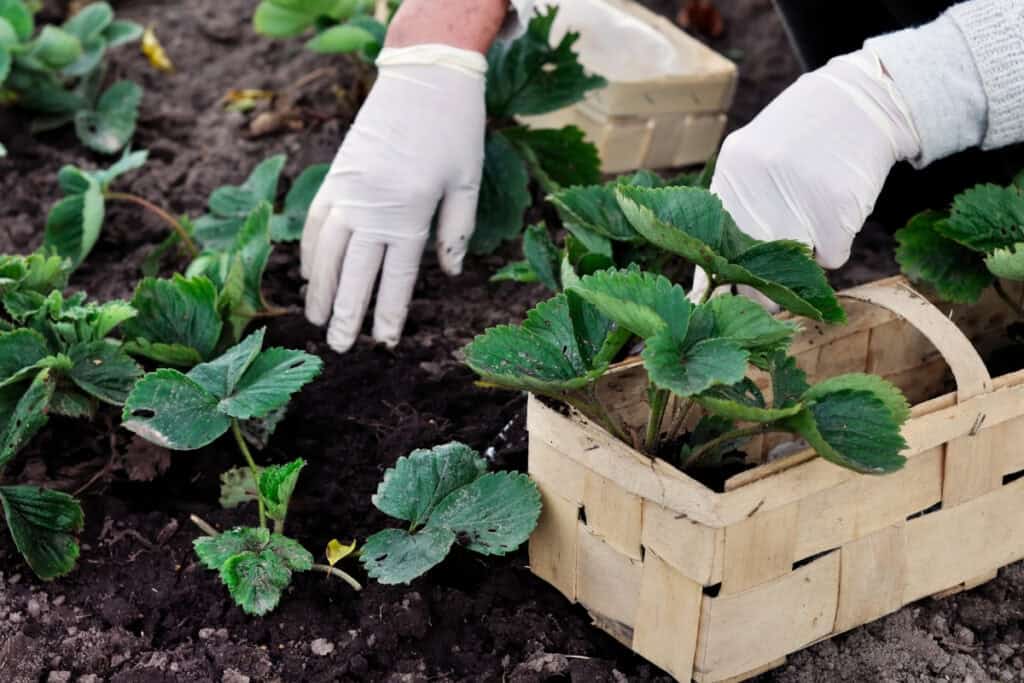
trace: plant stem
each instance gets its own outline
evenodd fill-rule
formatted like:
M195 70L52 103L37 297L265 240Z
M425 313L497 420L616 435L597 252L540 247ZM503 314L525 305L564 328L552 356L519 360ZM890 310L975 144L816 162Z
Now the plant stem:
M644 444L644 451L651 455L656 447L663 419L670 395L669 390L657 389L653 384L648 388L649 395L650 411L648 419Z
M258 489L259 477L259 470L254 460L242 434L239 422L236 418L232 418L232 430L239 448L251 471L254 480L257 484L257 498L260 528L266 528L266 517L263 499Z
M682 467L687 467L697 463L703 457L719 446L729 442L770 432L777 431L772 424L762 424L751 427L737 429L725 433L701 445L693 451L691 455L686 461L682 463Z
M190 515L190 520L201 530L208 536L218 536L219 532L211 525L201 518L194 514Z
M719 285L714 277L709 275L708 280L708 286L701 298L700 304L707 303L710 299L714 291Z
M362 585L350 575L339 569L327 565L319 564L312 564L312 570L321 570L329 574L341 579L350 585L355 591L362 591Z
M1002 285L1002 283L997 279L995 279L993 287L998 295L1016 314L1020 318L1024 319L1024 309L1018 303L1014 302L1012 298Z
M593 386L587 388L588 397L577 394L572 394L562 397L564 401L588 417L595 419L598 423L619 440L629 443L627 435L610 414L597 396Z
M677 405L673 423L668 433L667 437L670 441L680 436L681 432L685 427L688 417L696 402L691 399L687 399L684 407L680 410Z
M107 192L104 197L109 200L133 203L146 209L157 216L171 227L185 246L192 258L199 256L199 250L181 223L170 214L163 209L144 198L130 193L114 192Z

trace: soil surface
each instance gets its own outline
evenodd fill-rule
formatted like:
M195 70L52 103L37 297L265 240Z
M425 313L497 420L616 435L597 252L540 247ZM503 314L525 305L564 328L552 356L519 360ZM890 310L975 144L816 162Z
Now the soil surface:
M54 419L18 459L8 476L74 490L93 479L83 496L87 517L79 569L50 585L36 581L7 540L0 540L0 682L300 681L669 681L669 677L590 625L588 615L528 571L525 549L505 558L483 558L460 551L412 586L385 587L369 581L361 594L317 574L299 575L276 612L262 619L247 617L232 604L216 577L194 561L190 513L223 528L254 521L254 509L219 510L218 473L239 463L229 442L173 457L114 428L116 413L107 412L91 423ZM281 462L301 455L309 462L296 493L288 531L314 551L335 537L362 539L390 522L369 503L384 470L412 449L458 439L490 454L495 468L525 469L524 401L520 396L481 389L460 362L460 348L486 326L518 319L544 292L536 287L488 284L487 278L515 250L469 263L463 277L448 280L428 255L415 296L404 341L393 353L364 341L344 357L329 352L319 330L295 315L269 324L270 343L309 350L327 361L323 377L300 394L259 461ZM111 76L129 76L147 88L136 145L151 150L151 163L117 185L180 213L200 214L209 191L224 183L239 183L257 162L274 153L288 152L287 180L311 163L329 161L348 126L364 69L357 61L311 56L298 41L273 42L254 36L247 23L256 2L240 0L134 1L117 2L121 14L156 27L178 71L168 76L151 71L133 47L114 51ZM926 600L883 620L800 652L762 681L952 681L1021 680L1024 669L1024 568L1017 564L986 586L946 600ZM84 153L69 130L29 138L22 116L0 114L0 135L11 155L0 163L0 250L26 252L37 246L46 210L58 197L56 173L65 162L94 166L104 161ZM796 66L768 0L718 0L728 29L715 46L743 51L743 67L734 122L745 121L796 75ZM132 206L111 206L100 243L72 283L100 299L129 296L143 258L164 235L164 227ZM284 131L258 138L247 136L248 117L222 109L220 99L230 88L291 89L301 111ZM852 264L833 276L840 286L894 272L891 238L876 224L859 240ZM267 278L267 297L281 306L299 306L302 298L296 247L277 246ZM300 79L321 69L328 74L303 86ZM365 579L355 562L345 568Z

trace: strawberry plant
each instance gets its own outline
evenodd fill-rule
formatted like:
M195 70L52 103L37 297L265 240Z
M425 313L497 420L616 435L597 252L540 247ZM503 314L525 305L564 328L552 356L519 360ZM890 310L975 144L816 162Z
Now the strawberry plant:
M62 292L70 272L70 262L59 257L37 254L26 256L0 256L0 297L4 313L0 335L0 470L4 467L47 422L52 414L74 417L92 417L99 402L121 406L142 370L109 335L136 312L126 302L88 303L83 293L64 298ZM0 503L16 546L34 572L45 581L67 573L73 568L79 553L76 537L84 522L81 508L74 496L31 486L0 486Z
M361 553L362 563L370 576L385 584L408 583L442 561L455 544L484 555L505 555L525 542L536 526L541 509L540 494L535 484L524 474L505 472L488 473L486 461L466 445L454 442L428 450L416 450L387 471L372 501L380 511L410 524L407 529L388 529L375 533L366 540Z
M950 209L943 211L925 211L913 217L905 227L895 233L898 244L896 258L907 276L934 289L940 298L955 303L974 303L990 285L1019 317L1024 317L1024 308L1010 297L1000 283L1000 279L1017 281L1024 280L1024 174L1011 185L1004 187L991 184L979 185L956 196Z
M739 284L751 286L790 311L818 321L843 322L844 314L822 271L802 244L788 241L760 242L741 232L716 197L703 189L679 187L657 189L623 185L614 188L615 203L625 220L617 224L623 238L642 239L705 268L713 284L701 304L691 303L683 289L662 275L631 268L602 270L580 277L571 271L562 279L566 291L532 309L521 326L497 326L473 341L466 349L467 364L489 384L534 393L565 402L596 420L614 435L653 456L668 453L682 469L717 463L746 438L770 432L785 432L804 439L827 460L863 473L887 473L903 466L901 425L909 416L908 404L897 389L880 378L861 374L842 375L811 386L787 352L797 325L774 318L751 300L730 295L708 298L716 286ZM648 375L650 415L643 434L630 433L602 404L595 385L633 336L643 340L642 360ZM768 398L750 376L755 368L772 379ZM686 434L691 412L699 407L705 416ZM580 204L605 214L614 213L612 204Z
M375 6L374 0L317 0L310 2L296 2L292 0L263 0L257 7L253 20L255 29L261 34L278 38L288 38L300 35L312 28L316 34L305 44L308 50L325 54L338 54L355 53L372 62L382 48L386 31L386 25L372 16ZM399 3L393 0L388 5L392 12Z
M90 3L61 26L45 25L36 33L33 9L23 0L0 0L0 102L19 106L39 115L32 125L33 132L49 130L73 123L80 140L91 149L106 154L116 153L129 142L134 132L142 89L130 81L118 81L105 90L101 89L104 73L102 61L108 48L139 40L143 28L132 22L115 19L113 10L107 2Z
M258 330L214 360L194 366L187 374L171 369L161 369L143 376L125 402L122 425L148 441L175 451L197 450L231 432L249 471L250 481L257 482L251 493L258 506L259 527L241 527L219 533L200 520L195 520L209 534L195 541L195 550L203 565L218 572L233 598L248 614L263 615L277 606L294 573L314 569L313 555L283 532L291 497L305 462L301 459L282 465L258 467L242 430L245 422L262 419L284 409L293 394L318 375L323 363L316 357L304 352L278 348L263 349L264 329ZM358 587L357 583L338 569L322 567Z

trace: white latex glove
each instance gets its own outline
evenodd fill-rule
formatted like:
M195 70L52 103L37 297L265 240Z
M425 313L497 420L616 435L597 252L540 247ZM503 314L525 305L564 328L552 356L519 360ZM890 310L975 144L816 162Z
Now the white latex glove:
M921 153L920 139L901 95L874 53L862 50L834 59L820 69L801 77L763 110L752 122L726 137L710 189L719 196L741 230L760 240L794 239L813 247L816 259L824 268L836 269L848 260L852 242L872 210L890 170L898 161L912 159ZM698 268L691 296L698 299L709 285L706 274Z
M309 280L306 301L306 318L319 326L329 322L326 341L337 352L346 352L357 338L380 271L373 331L373 338L392 347L399 343L432 219L440 204L437 237L438 256L442 270L451 275L459 274L473 228L483 162L486 62L482 54L442 45L421 45L382 51L378 59L379 77L348 133L310 210L301 240L301 275Z

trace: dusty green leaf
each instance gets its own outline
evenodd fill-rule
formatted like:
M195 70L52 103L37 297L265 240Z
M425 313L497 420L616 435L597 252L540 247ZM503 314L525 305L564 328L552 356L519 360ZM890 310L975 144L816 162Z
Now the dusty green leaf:
M735 342L722 339L711 339L699 342L688 348L684 347L684 343L666 331L647 340L642 356L645 367L652 382L660 388L667 389L680 396L687 397L697 395L716 385L731 385L741 381L746 373L749 354Z
M972 250L988 253L1024 241L1024 190L1015 186L1003 187L984 183L956 196L948 220L935 224L934 228L942 235Z
M263 616L277 607L284 589L290 584L292 575L291 571L280 557L270 550L264 550L257 553L245 553L234 556L227 560L220 572L220 576L236 603L248 614L255 616Z
M14 379L19 378L26 368L34 368L38 362L49 355L45 339L38 333L33 330L25 329L18 329L0 334L0 385L6 385Z
M611 240L620 241L635 241L641 238L628 220L619 205L615 192L618 185L612 183L604 185L594 185L571 187L561 190L549 196L549 200L555 206L567 228L577 238L586 241L590 234L596 234Z
M32 13L22 0L0 0L0 17L8 21L13 28L18 38L22 41L27 41L33 34L35 27L33 15Z
M545 224L539 223L527 228L523 236L523 252L527 262L539 281L552 291L556 293L560 289L557 269L561 254L553 242Z
M285 197L283 214L279 216L274 216L271 222L271 240L276 241L288 242L298 240L301 236L309 209L314 199L329 171L330 164L318 164L306 168L296 179Z
M86 189L81 193L68 196L57 202L50 210L44 231L43 248L54 252L61 257L70 259L73 267L77 268L89 253L98 239L104 218L105 204L100 186L95 180L89 179Z
M870 393L888 409L894 422L900 426L910 418L910 407L906 398L896 386L879 376L862 373L851 373L830 378L816 384L806 391L803 397L803 401L817 401L830 394L842 391L853 391Z
M307 42L305 46L310 51L322 54L343 54L357 52L376 42L375 36L364 29L354 25L340 24L328 28L318 34Z
M20 450L48 421L47 411L57 383L55 374L50 369L41 369L22 394L23 385L13 385L4 388L4 396L0 403L6 409L0 416L2 427L0 434L0 467L6 465ZM9 409L13 403L13 410Z
M258 485L249 466L233 468L224 472L219 476L221 481L219 503L223 509L233 509L244 503L256 501L259 494Z
M322 362L318 357L299 351L280 348L270 348L260 353L247 368L232 391L219 402L218 409L226 414L239 419L259 418L286 405L293 394L318 375L322 368Z
M503 129L502 134L519 150L530 167L532 173L545 188L557 189L563 187L600 184L601 180L601 163L597 148L585 139L584 132L574 125L558 129L539 129L522 126Z
M123 405L134 385L144 373L141 367L118 345L105 341L99 341L76 344L69 349L68 354L73 364L68 376L79 388L88 394L113 405Z
M604 87L607 83L603 78L586 74L573 49L579 34L568 31L556 47L550 44L551 28L557 14L557 8L550 8L532 19L525 34L515 41L496 41L488 53L487 96L487 115L496 118L508 118L518 115L537 115L557 110L580 101L588 90Z
M534 283L540 281L538 274L533 270L528 261L524 260L509 263L498 270L489 278L489 282L500 282L509 281L523 283Z
M513 551L528 539L536 526L541 509L540 493L536 485L527 475L508 472L487 473L472 482L455 490L442 500L432 513L425 529L438 528L448 529L455 533L459 543L470 550L487 555L503 555Z
M257 7L253 20L256 31L263 35L278 38L287 38L297 36L314 24L316 16L303 11L283 7L268 0L263 0Z
M123 80L115 83L103 93L93 109L80 111L75 118L76 132L83 143L95 151L106 154L114 154L128 144L134 134L138 115L138 110L142 97L142 89L134 83Z
M801 404L788 405L784 407L767 407L763 396L755 384L748 377L731 387L725 385L714 387L695 397L696 401L711 413L732 420L750 422L768 423L796 415L802 408Z
M30 45L27 57L39 61L47 67L54 69L60 69L69 65L76 61L82 55L82 43L73 35L53 25L45 25Z
M453 442L427 450L423 449L414 450L409 456L399 458L394 467L387 470L376 492L371 500L376 507L390 516L410 522L415 528L425 524L438 504L453 491L474 481L486 472L486 463L472 448L457 442Z
M259 491L264 503L267 516L272 520L284 521L287 515L289 504L300 474L307 463L301 458L284 465L263 467L259 481Z
M722 295L711 299L701 306L710 310L714 325L710 336L733 341L751 353L766 357L787 348L799 327L794 323L782 321L767 313L763 307L749 298L740 296Z
M211 443L227 431L230 426L230 418L216 409L220 398L186 375L171 369L162 369L148 374L137 383L125 402L122 426L149 441L172 450L195 450Z
M268 546L270 539L270 532L263 528L238 527L213 536L204 536L194 540L193 545L200 562L207 568L218 572L231 557L245 553L254 553L259 552Z
M986 268L981 254L945 237L936 229L937 225L947 220L948 215L942 212L926 211L913 217L906 226L894 233L898 244L895 257L902 270L911 280L931 287L943 300L958 303L972 303L978 300L985 288L992 284L992 275Z
M179 365L191 365L212 355L221 336L222 324L217 308L217 290L207 277L185 278L177 274L170 280L147 278L141 281L136 288L132 302L139 315L124 324L123 329L126 338L137 343L132 350L158 361Z
M1004 279L1017 281L1024 280L1024 243L1017 243L1005 249L997 249L985 258L984 264L990 272L997 277Z
M606 316L643 339L649 339L667 330L670 335L680 340L686 337L693 306L687 299L685 291L663 276L632 269L624 270L607 270L583 277L571 290L592 304Z
M529 190L529 177L525 163L515 148L501 133L496 132L488 135L485 146L485 156L476 216L476 228L470 243L470 251L475 254L491 253L504 241L517 237L523 229L523 217L532 200Z
M415 534L399 529L387 529L371 535L364 544L360 558L368 575L384 585L407 584L444 560L456 539L455 533L447 529L428 527Z
M74 567L79 555L78 534L83 528L84 516L78 501L66 493L48 490L33 486L0 486L0 497L6 521L16 546L35 574L42 580L50 580L69 573Z
M774 408L783 408L797 403L810 387L807 381L806 373L797 365L796 359L779 351L771 360L770 373L772 384L772 403Z
M66 21L63 25L63 29L84 43L94 38L99 37L102 33L114 20L114 11L107 2L91 2Z

